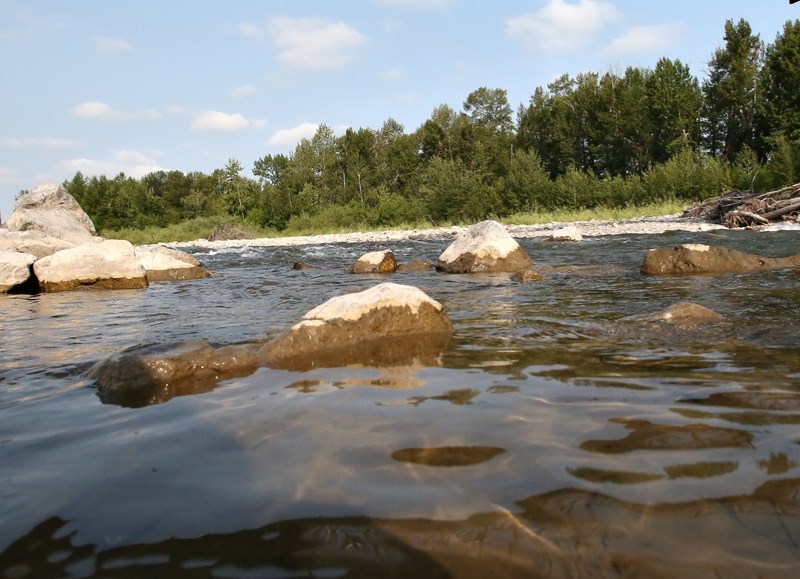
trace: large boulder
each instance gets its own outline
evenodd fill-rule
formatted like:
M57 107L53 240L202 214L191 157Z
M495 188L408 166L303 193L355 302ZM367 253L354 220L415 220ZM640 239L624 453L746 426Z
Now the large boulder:
M207 392L213 389L220 380L250 374L257 368L256 346L248 344L214 348L204 340L194 340L169 347L138 346L116 354L97 364L89 370L88 376L97 382L99 396L103 402L131 407L136 407L165 402L173 397Z
M441 305L415 287L389 283L383 283L362 292L335 297L305 314L301 320L264 347L260 355L264 363L274 368L304 370L316 367L336 367L357 364L372 366L403 365L418 363L429 365L435 363L450 337L452 326Z
M744 272L793 267L800 267L800 254L791 257L777 258L765 257L746 253L731 249L698 244L685 244L680 246L656 248L648 251L640 268L641 273L647 275L682 274L697 274L734 272Z
M348 273L362 274L381 273L379 274L394 273L399 268L394 253L389 250L384 250L367 253L358 258L348 269Z
M436 264L436 269L448 273L470 273L515 272L527 267L532 263L531 259L501 224L495 221L488 220L476 224L459 234L451 244L440 256Z
M70 248L75 246L75 244L65 240L48 236L38 231L10 231L4 228L0 228L0 250L17 251L23 253L28 253L40 258L50 255L61 250Z
M130 289L147 287L148 283L145 271L135 253L134 247L130 242L121 240L107 240L102 242L85 245L63 250L35 262L33 268L42 291L49 292L66 291L84 287L91 287L105 289Z
M185 252L161 246L135 248L135 254L145 270L148 282L171 281L197 279L209 276L210 274L195 257Z
M31 254L5 250L0 249L0 293L5 293L28 283L32 276L31 267L36 260L35 256Z
M71 195L59 184L44 184L19 197L15 204L15 210L5 223L8 231L37 231L47 236L64 240L76 244L92 243L96 234L95 228L91 220Z

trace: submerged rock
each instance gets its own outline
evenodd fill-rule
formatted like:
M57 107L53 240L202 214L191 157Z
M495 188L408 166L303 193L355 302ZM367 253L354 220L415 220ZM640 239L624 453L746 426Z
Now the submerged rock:
M627 322L662 322L677 326L693 326L708 323L720 322L724 320L723 316L712 310L696 303L688 302L681 302L654 313L626 317L621 320Z
M35 256L28 253L23 253L15 251L9 251L0 249L0 293L8 292L29 282L32 277L32 271L31 267L36 260Z
M422 272L434 270L435 266L429 262L424 260L413 260L409 262L404 264L398 264L397 271L401 272L410 273Z
M136 247L135 254L145 270L148 282L186 280L203 278L211 275L197 259L187 253L161 246L156 246L151 248Z
M234 345L215 349L204 340L194 340L171 347L136 347L114 355L96 365L89 371L88 376L97 382L99 396L103 402L131 407L136 407L165 402L173 397L211 391L220 379L246 375L255 371L257 364L256 345Z
M646 254L640 269L641 273L647 275L720 273L729 272L734 273L793 267L800 267L800 255L781 258L772 258L755 255L731 249L698 244L685 244L680 246L650 249Z
M512 276L512 280L521 283L531 283L541 281L545 278L541 273L530 268L527 268L516 273Z
M107 240L100 243L83 245L60 251L35 262L33 268L41 289L46 292L68 291L83 287L106 289L133 289L147 287L148 283L145 271L135 253L133 245L126 241L118 240Z
M14 211L7 221L6 226L9 231L36 231L50 237L54 237L75 244L93 243L96 233L94 224L72 196L61 185L50 183L40 185L17 199Z
M367 253L358 258L348 269L348 273L359 274L367 274L378 273L382 274L389 273L394 273L399 268L393 251L386 250Z
M303 370L315 367L346 366L356 364L379 366L419 362L429 364L437 359L450 337L452 326L441 305L416 288L392 283L383 283L362 292L335 297L305 314L301 320L263 348L261 357L265 364L275 368Z
M487 220L474 225L458 235L451 245L441 254L436 264L436 269L447 273L506 272L513 272L523 269L532 263L531 259L501 224L495 221Z

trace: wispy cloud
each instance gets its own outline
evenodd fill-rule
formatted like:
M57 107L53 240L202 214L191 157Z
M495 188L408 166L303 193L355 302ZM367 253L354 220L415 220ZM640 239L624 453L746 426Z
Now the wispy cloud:
M115 109L105 102L97 101L88 101L76 105L72 110L72 115L79 118L93 119L106 121L121 122L125 122L139 120L158 120L161 116L159 112L151 109L147 109L134 111L124 111Z
M108 37L95 37L94 42L95 48L98 52L102 53L125 52L133 50L133 45L127 41L118 38Z
M43 150L63 150L82 146L81 141L60 138L40 137L24 137L22 138L0 138L0 148L20 150L36 149Z
M196 130L200 131L224 133L235 133L250 128L263 128L267 125L266 121L250 119L239 113L227 113L219 111L207 110L196 114L192 120L191 127Z
M275 132L268 141L268 145L272 146L291 147L295 145L301 140L305 138L309 139L313 137L320 125L312 123L305 122L292 128L285 129L281 129Z
M99 175L112 176L122 173L135 178L140 178L150 173L165 169L158 164L156 160L147 154L131 150L120 150L114 152L110 159L97 159L81 158L64 161L58 165L61 170L70 173L79 171L85 175Z
M356 50L366 44L366 37L354 28L341 21L332 21L315 18L275 18L270 21L270 31L272 40L279 51L278 60L283 64L300 69L308 70L341 69L353 58Z
M398 80L402 79L406 75L399 69L395 68L391 68L383 71L379 72L379 77L386 80Z
M549 0L545 6L536 12L506 19L505 30L508 36L528 47L549 52L570 51L588 43L608 25L620 19L622 15L612 3L601 0L581 0L573 5L564 0Z
M687 25L679 21L657 25L643 25L630 28L618 37L613 39L609 46L603 51L607 54L619 54L637 52L662 51L676 45L687 30Z

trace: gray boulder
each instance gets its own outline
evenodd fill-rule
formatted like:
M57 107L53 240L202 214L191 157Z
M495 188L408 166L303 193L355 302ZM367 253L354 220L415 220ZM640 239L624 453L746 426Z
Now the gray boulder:
M305 314L300 321L265 346L260 355L265 364L273 368L304 370L316 367L333 367L360 364L372 366L403 365L418 363L429 365L436 363L452 332L452 326L441 305L416 288L392 283L383 283L362 292L335 297Z
M781 268L800 267L800 254L791 257L777 258L764 257L730 249L698 244L686 244L679 246L650 249L646 254L640 269L641 273L647 275L734 273L757 271Z
M124 240L107 240L102 242L79 246L60 251L35 262L33 268L42 291L49 292L68 291L83 287L90 287L104 289L131 289L147 287L148 283L145 271L135 253L133 245Z
M25 284L31 279L32 275L31 267L36 260L35 256L31 254L5 250L0 249L0 293L5 293Z
M92 221L75 200L63 187L57 184L44 184L37 187L17 199L14 211L7 221L6 226L9 231L37 231L47 236L64 240L76 244L93 243L96 231Z
M386 250L367 253L358 258L348 269L348 273L361 274L367 274L378 273L382 274L389 273L394 273L399 268L393 251Z
M448 248L441 254L436 264L436 269L448 273L470 273L515 272L527 267L532 264L532 260L506 230L504 226L495 221L484 221L472 226L458 235Z
M197 279L209 276L210 274L195 257L185 252L161 246L135 248L135 253L146 273L148 282L171 281Z

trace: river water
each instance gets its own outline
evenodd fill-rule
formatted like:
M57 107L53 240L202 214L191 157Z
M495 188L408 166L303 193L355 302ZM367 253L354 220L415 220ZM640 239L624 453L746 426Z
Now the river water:
M593 237L572 245L519 240L536 262L554 267L542 282L519 285L507 275L394 274L390 278L344 274L354 258L377 247L368 243L194 250L214 276L203 280L152 285L146 290L0 296L0 577L788 577L800 576L800 271L687 277L642 277L638 272L646 248L690 242L713 244L776 257L800 252L799 232L720 232ZM126 347L204 339L219 346L269 339L327 298L387 281L417 286L443 304L454 325L454 335L436 367L314 369L303 373L265 369L136 409L104 403L85 373L93 364ZM698 302L725 316L725 322L694 328L633 325L621 318L652 312L682 301ZM426 239L391 243L399 261L435 260L449 241ZM321 265L320 269L292 270L295 261Z

